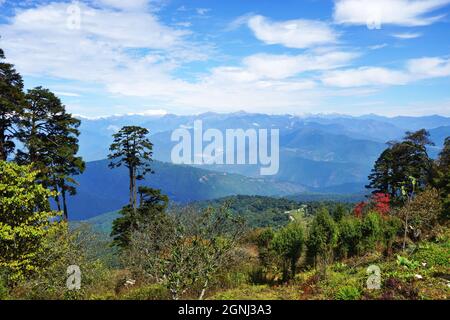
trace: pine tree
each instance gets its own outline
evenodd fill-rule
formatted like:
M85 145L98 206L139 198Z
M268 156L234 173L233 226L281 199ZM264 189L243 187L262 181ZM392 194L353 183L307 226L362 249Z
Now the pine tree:
M17 126L24 101L23 92L23 81L21 75L15 70L13 65L8 63L4 62L5 58L4 52L0 48L0 160L7 160L8 156L14 151L15 145L13 140L17 133Z
M25 97L26 101L20 123L20 130L18 136L24 147L23 150L18 150L16 158L20 164L32 164L34 168L40 171L39 177L44 186L51 188L58 193L55 198L59 210L61 210L60 194L62 196L64 219L68 220L68 212L66 194L68 193L72 195L76 193L76 182L73 177L84 172L85 164L81 157L76 156L78 149L78 141L80 121L67 112L60 99L47 89L38 87L28 91Z
M432 174L433 170L432 161L429 157L426 149L427 145L433 145L429 138L429 133L423 129L415 132L407 132L403 142L390 142L388 147L380 156L376 161L369 178L370 182L367 188L374 189L373 193L382 193L389 194L392 200L400 201L402 196L401 192L402 188L409 192L412 190L411 177L414 177L417 183L417 187L422 191L432 180Z
M397 189L395 185L392 184L393 179L394 165L393 153L391 148L386 148L388 149L384 150L375 163L371 173L368 178L371 183L365 187L369 188L374 189L378 192L389 193L391 197L395 197L397 193Z
M435 182L436 187L439 189L440 194L443 205L443 218L447 220L450 216L450 136L445 139L444 147L440 154L436 162L437 166Z
M129 187L130 197L129 204L135 213L137 209L137 180L142 180L147 173L153 173L150 166L150 162L152 159L152 153L153 145L147 137L149 131L144 128L136 126L125 126L120 131L113 135L114 140L110 147L111 153L107 156L111 161L109 167L114 168L120 167L123 165L128 169L129 179Z

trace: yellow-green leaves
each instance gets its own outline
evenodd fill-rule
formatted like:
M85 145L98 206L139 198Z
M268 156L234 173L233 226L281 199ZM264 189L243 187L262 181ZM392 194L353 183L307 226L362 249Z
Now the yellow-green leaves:
M42 243L46 236L59 226L58 212L51 211L48 199L56 194L36 182L37 172L32 170L32 166L22 166L12 163L0 161L0 268L5 268L12 282L22 279L32 272L36 271L43 262L39 260L39 254L43 248Z

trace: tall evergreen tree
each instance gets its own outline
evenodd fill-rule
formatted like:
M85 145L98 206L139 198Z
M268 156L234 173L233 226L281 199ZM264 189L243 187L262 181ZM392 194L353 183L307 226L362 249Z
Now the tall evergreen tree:
M4 62L5 58L4 52L0 48L0 160L7 160L8 156L14 151L15 145L13 140L17 133L17 124L19 120L22 107L24 102L23 93L23 81L21 75L15 70L13 65L8 63Z
M380 154L379 158L375 162L374 167L371 173L368 178L369 178L370 183L366 188L372 188L379 192L387 193L394 197L397 192L397 187L392 184L394 172L395 172L394 167L395 163L393 157L393 151L390 146Z
M129 179L129 190L130 194L129 199L129 204L135 213L136 212L137 206L137 180L142 180L147 173L153 173L150 166L150 162L152 159L152 153L153 145L147 137L149 131L144 128L136 126L124 126L120 131L113 135L114 140L110 147L111 153L107 156L111 161L109 167L112 168L116 168L123 165L128 169Z
M419 189L423 189L427 184L431 182L433 169L432 162L427 153L426 147L433 144L429 139L429 133L423 129L415 132L407 132L403 141L399 142L390 142L388 147L380 156L376 161L369 178L370 182L367 188L374 189L374 193L388 193L393 200L400 199L402 195L401 190L412 191L411 178L413 176Z
M59 150L57 156L53 160L52 166L53 170L53 175L51 181L52 185L56 186L56 190L61 194L63 216L65 220L68 220L67 194L72 196L77 194L76 187L78 184L74 177L83 173L85 169L85 163L82 157L76 156L78 149L78 143L69 137L62 137L61 142L62 147ZM60 206L60 201L58 196L57 202Z
M438 165L442 167L450 168L450 136L445 138L444 146L440 154L439 153Z
M404 138L405 143L410 145L411 150L411 154L409 158L410 162L408 164L409 168L410 176L416 178L419 189L421 190L425 189L426 185L432 182L433 174L433 160L429 156L427 152L427 146L432 146L436 145L430 140L430 135L428 131L424 129L422 129L415 132L406 132L406 136Z
M440 154L436 162L437 167L436 174L435 182L436 186L439 190L440 194L443 204L443 218L448 219L450 216L450 136L445 139L444 147Z
M61 210L60 194L62 196L64 219L68 220L68 212L66 194L76 194L74 175L80 174L84 171L85 165L81 157L76 156L78 149L78 141L80 121L67 112L60 99L47 89L38 87L28 91L26 95L26 104L20 122L20 130L18 136L23 144L24 148L18 151L16 159L20 163L31 164L42 173L39 177L44 185L58 192L55 198L59 210Z

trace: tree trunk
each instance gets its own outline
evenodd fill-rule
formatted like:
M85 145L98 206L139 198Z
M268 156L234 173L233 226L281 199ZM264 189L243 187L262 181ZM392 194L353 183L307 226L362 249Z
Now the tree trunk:
M37 162L38 159L36 149L33 143L29 143L29 159L31 163L33 163ZM32 120L31 131L29 139L29 141L33 141L32 138L36 136L36 124L34 119L34 115L33 114Z
M62 197L63 201L63 215L64 221L68 222L68 211L66 199L66 192L64 184L63 184L61 192Z
M294 279L296 274L296 269L297 261L296 259L292 259L291 262L291 269L292 279Z
M405 218L405 226L404 230L403 247L403 251L405 251L406 247L406 241L408 228L408 224L409 212L407 212Z
M0 129L0 161L6 161L7 159L7 157L5 147L5 137L4 130L2 129Z
M405 217L405 221L404 234L402 250L405 251L406 247L406 241L408 230L409 215L410 205L410 197L408 197L407 204L406 208L407 208Z
M322 257L321 262L320 271L321 277L324 281L327 277L327 259L326 257Z
M57 209L60 213L61 209L61 205L60 201L59 194L57 194L54 199L55 199L56 205L57 205ZM56 186L54 189L55 192L58 192L58 190Z
M129 202L130 206L134 209L133 197L134 189L134 185L133 187L134 179L133 181L134 176L133 171L134 173L134 169L135 168L131 167L129 169L129 191L130 193L129 198Z
M208 280L206 280L202 289L201 293L199 297L199 300L203 300L208 284Z
M133 191L132 195L133 207L134 214L136 214L137 208L137 197L136 174L136 168L133 168Z
M48 187L45 187L56 193L53 199L55 202L57 207L57 211L61 211L60 199L59 198L58 188L56 184L53 185L51 182ZM47 201L47 208L38 208L41 210L50 210L52 207L52 203L51 198L48 198Z

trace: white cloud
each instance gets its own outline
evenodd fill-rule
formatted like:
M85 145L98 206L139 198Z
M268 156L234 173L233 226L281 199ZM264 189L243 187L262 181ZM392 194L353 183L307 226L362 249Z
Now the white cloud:
M163 49L176 45L187 32L179 30L175 30L161 24L154 15L144 12L128 12L116 11L108 9L96 9L80 3L80 8L81 16L79 30L67 27L71 18L67 11L69 6L63 3L56 3L34 9L24 10L14 17L12 25L6 28L2 26L2 31L6 39L8 31L14 31L23 35L27 32L34 34L40 34L48 33L46 37L54 41L59 41L61 37L67 37L69 41L92 39L99 43L103 41L115 45L119 44L123 47Z
M311 52L299 55L289 55L257 54L249 56L243 59L240 66L224 66L213 68L210 73L205 75L200 82L195 85L194 92L199 88L203 88L204 92L214 91L219 88L226 88L226 90L245 91L251 94L256 91L260 95L260 91L267 91L262 95L266 96L276 93L277 95L281 92L291 92L296 95L303 93L308 90L316 89L318 83L312 78L303 74L307 72L315 72L335 69L348 64L359 55L351 52L331 51L319 53ZM230 99L229 95L224 94L224 98L227 102ZM241 91L238 96L243 94Z
M208 8L197 8L196 10L197 14L202 15L204 15L210 11L212 10Z
M279 44L291 48L307 48L320 45L335 43L338 37L335 31L327 24L323 22L310 20L291 20L280 22L273 22L262 16L257 15L248 19L248 25L258 39L268 44Z
M446 59L437 57L426 57L424 58L408 60L407 67L408 72L418 79L424 79L450 76L450 59Z
M377 67L365 67L343 70L338 70L325 73L321 78L322 82L326 85L345 88L350 87L376 86L403 85L416 81L427 79L445 77L450 76L450 59L435 57L426 57L424 58L408 60L405 67L397 70Z
M246 13L248 14L241 15L234 19L226 26L225 31L232 31L237 29L244 25L247 25L249 21L254 15L253 13Z
M378 50L384 48L388 46L388 44L384 43L382 44L381 44L370 46L369 47L370 50Z
M258 79L262 79L266 78L271 79L282 79L294 76L300 73L311 71L325 70L338 68L346 65L358 55L356 53L344 52L335 51L337 52L329 52L322 54L306 54L290 56L291 55L279 55L259 54L247 57L243 62L247 70L248 70Z
M22 74L43 77L52 77L62 79L76 80L86 83L102 84L112 93L125 94L142 96L154 94L156 96L167 90L177 82L172 82L170 73L182 61L201 60L207 58L205 48L191 44L186 39L190 31L175 29L164 25L151 12L135 12L97 8L80 3L81 15L80 30L67 28L68 4L56 3L48 5L19 11L11 20L10 24L0 25L1 45ZM133 86L137 88L127 92L124 88ZM142 88L141 83L145 83L147 88Z
M323 51L321 52L310 52L299 55L256 54L244 58L239 66L224 66L213 68L210 73L203 76L200 81L183 87L174 97L173 102L177 107L194 106L200 110L210 110L212 106L216 110L229 111L246 110L272 113L281 108L286 112L298 113L307 109L312 111L318 102L326 96L315 80L305 73L334 69L349 64L351 60L358 56L355 52Z
M314 91L315 85L312 81L299 80L295 81L260 81L241 83L224 79L222 83L209 81L196 84L185 94L177 94L172 101L173 105L180 109L196 107L192 110L199 112L215 110L216 111L234 111L245 110L249 112L259 112L276 113L281 111L286 112L293 112L298 111L304 108L311 108L321 99L321 95Z
M29 75L67 79L85 84L103 85L106 91L115 95L149 100L166 108L197 110L236 110L243 109L255 111L259 108L288 107L312 105L321 95L311 92L316 90L317 82L306 77L298 79L298 75L310 71L328 70L347 65L357 54L348 52L311 51L301 55L254 55L243 59L240 66L224 66L213 69L202 76L195 82L188 82L171 75L182 63L205 58L204 48L186 40L188 33L163 25L152 13L92 8L82 4L82 22L80 31L66 28L66 5L59 3L20 11L8 25L0 25L1 44L20 72ZM81 114L82 107L76 107L76 113Z
M58 83L58 87L50 86L63 95L76 97L71 92L84 96L97 94L112 102L117 97L127 102L119 102L122 107L112 105L107 108L100 105L73 105L72 110L76 113L94 115L123 112L157 115L163 114L165 110L145 110L157 106L171 111L195 113L203 111L258 111L271 113L317 111L323 101L328 97L370 94L379 86L404 84L416 80L445 76L449 71L449 60L445 58L423 58L409 61L403 69L395 70L384 68L369 67L356 69L348 66L360 54L323 46L337 41L337 35L326 23L304 20L272 22L261 16L250 16L246 21L258 38L267 43L275 43L294 48L316 48L305 50L300 54L254 54L243 58L239 64L218 66L188 81L175 75L186 62L208 59L209 50L203 43L192 43L190 31L169 26L160 21L155 14L146 10L134 10L115 7L95 7L80 3L82 17L80 30L67 29L67 3L54 3L47 5L20 10L7 23L0 25L0 47L5 49L7 56L20 72L44 80L49 77L55 80L67 79L72 81ZM125 106L131 98L134 107Z
M334 10L334 21L341 24L362 25L367 25L368 23L389 24L404 26L423 26L431 24L442 18L440 15L430 15L436 10L450 3L450 0L360 0L336 0Z
M188 28L192 26L192 23L187 21L183 21L185 22L179 22L175 23L176 26L180 26L183 27Z
M356 69L340 70L327 73L322 79L322 82L327 85L339 87L355 87L366 86L389 85L399 85L406 84L408 80L407 76L401 72L384 68L372 67L362 67Z
M55 95L59 96L74 97L80 97L80 94L70 92L54 91Z
M98 0L99 4L108 6L113 8L125 10L137 10L146 9L148 5L149 1L150 0Z
M422 36L422 34L420 33L395 33L397 34L392 34L393 37L400 39L412 39L417 38Z

